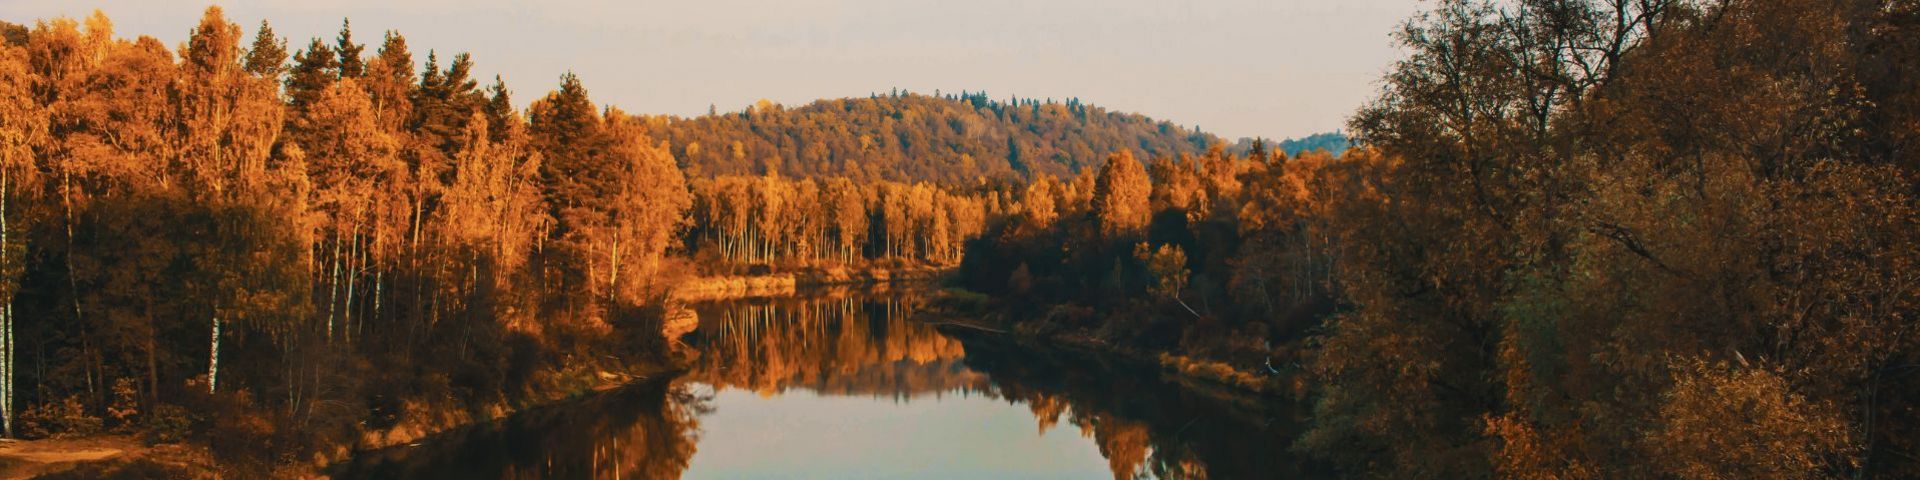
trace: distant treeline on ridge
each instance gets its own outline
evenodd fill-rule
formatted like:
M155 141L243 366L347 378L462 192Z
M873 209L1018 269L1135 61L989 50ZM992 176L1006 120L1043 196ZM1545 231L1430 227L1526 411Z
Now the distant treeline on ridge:
M1217 144L1236 154L1251 150L1252 138L1231 145L1213 134L1136 114L1115 112L1074 99L993 99L983 92L926 95L896 90L863 98L828 99L790 108L764 100L737 112L717 112L698 117L644 116L646 135L670 143L673 154L692 175L760 174L775 173L790 177L827 176L904 181L971 182L982 178L1029 179L1040 174L1068 177L1086 166L1097 166L1112 152L1128 150L1140 158L1203 154ZM1276 143L1289 154L1324 148L1336 154L1345 149L1345 135L1325 133Z

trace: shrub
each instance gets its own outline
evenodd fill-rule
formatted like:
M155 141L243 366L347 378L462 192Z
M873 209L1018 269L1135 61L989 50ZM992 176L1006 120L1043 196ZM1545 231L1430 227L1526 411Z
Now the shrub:
M151 444L181 442L190 434L194 420L190 412L185 408L177 405L163 404L157 406L144 417L145 422L144 439Z
M31 438L84 436L98 434L102 429L104 423L102 419L89 413L84 401L77 395L71 395L60 401L44 403L30 407L20 413L19 417L22 435Z
M112 400L107 409L107 415L116 432L125 433L130 431L136 426L135 421L140 414L139 407L139 395L138 382L131 378L122 377L115 380L112 387Z

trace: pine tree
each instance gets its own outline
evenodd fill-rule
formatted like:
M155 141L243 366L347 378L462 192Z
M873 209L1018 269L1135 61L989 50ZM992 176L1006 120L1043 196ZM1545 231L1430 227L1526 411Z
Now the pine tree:
M592 141L600 134L600 118L585 89L576 75L570 72L562 75L560 88L529 107L528 114L533 145L538 150L548 152L550 157L567 157L577 160L593 149ZM551 173L547 179L551 182L558 179L551 174L568 174L562 170L574 167L566 164L571 160L553 158L547 163Z
M362 56L365 45L353 43L350 26L350 20L343 19L342 27L337 37L334 49L338 56L337 62L340 78L356 78L362 76L365 72L365 64Z
M294 110L288 118L298 118L300 113L305 112L339 77L339 67L338 60L333 49L315 37L306 49L296 52L294 56L294 63L286 79L285 89L289 104Z
M247 50L244 69L248 72L262 77L277 78L281 73L286 71L285 63L287 59L286 41L277 37L266 20L262 20L258 29L252 46Z
M505 140L509 124L519 122L511 101L511 93L500 76L496 75L495 82L487 89L486 100L483 110L485 117L489 124L488 132L492 141L498 143Z

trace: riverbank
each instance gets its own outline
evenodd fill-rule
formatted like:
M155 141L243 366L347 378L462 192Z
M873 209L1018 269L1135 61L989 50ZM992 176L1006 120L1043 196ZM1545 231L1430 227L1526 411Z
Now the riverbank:
M1195 382L1185 385L1156 364L1090 350L1050 345L970 324L922 323L930 288L875 294L857 290L850 297L805 290L796 298L739 300L698 305L706 324L686 342L697 351L684 377L649 379L578 401L565 401L397 447L361 454L326 471L337 478L720 478L777 475L830 478L854 475L912 476L930 465L947 475L977 477L1028 475L1044 478L1134 477L1165 465L1183 469L1170 475L1205 473L1216 478L1319 478L1293 473L1308 465L1286 455L1285 447L1297 437L1302 405ZM919 453L941 463L893 462ZM912 450L888 449L909 441Z
M668 298L684 302L792 296L804 289L841 286L881 286L900 282L936 280L950 272L952 267L926 265L917 266L878 268L832 267L812 268L798 271L755 275L721 275L690 278L673 287Z
M965 290L944 289L937 292L932 307L926 314L931 322L946 330L967 330L977 334L1005 335L1025 342L1031 342L1053 347L1114 356L1147 365L1156 365L1173 380L1196 390L1231 396L1299 396L1299 389L1276 371L1239 367L1223 362L1190 356L1173 351L1136 349L1114 344L1085 329L1066 329L1044 331L1030 323L1012 321L1005 308L1000 308L992 298Z
M325 471L360 454L420 443L435 436L500 421L518 413L561 404L640 381L671 377L679 370L677 365L647 363L628 369L581 367L553 373L537 391L512 401L501 401L470 409L451 399L443 402L407 401L407 416L392 427L362 430L352 444L339 444L309 460L279 466L269 475L274 478L324 478ZM29 440L0 440L0 480L33 478L40 479L170 478L175 479L213 479L234 474L221 466L204 443L192 442L149 445L133 435L94 435L82 437Z
M612 389L636 381L673 375L681 367L677 365L648 363L630 368L581 367L553 373L545 386L513 402L493 402L476 410L448 404L437 405L414 402L408 404L408 411L415 413L392 427L361 432L358 442L348 448L342 445L325 463L329 464L345 460L354 453L382 449L414 443L429 437L478 424L498 421L519 412L561 402Z

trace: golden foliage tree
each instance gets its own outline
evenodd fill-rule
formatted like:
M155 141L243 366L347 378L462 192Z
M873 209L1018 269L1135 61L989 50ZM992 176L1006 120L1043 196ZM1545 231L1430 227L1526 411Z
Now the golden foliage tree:
M1100 233L1107 238L1124 238L1142 234L1150 218L1150 197L1152 186L1143 165L1125 150L1108 157L1100 169L1092 188L1090 208L1098 224Z

